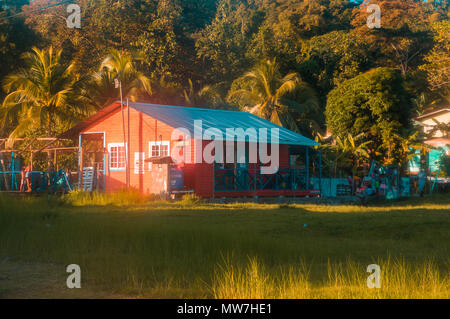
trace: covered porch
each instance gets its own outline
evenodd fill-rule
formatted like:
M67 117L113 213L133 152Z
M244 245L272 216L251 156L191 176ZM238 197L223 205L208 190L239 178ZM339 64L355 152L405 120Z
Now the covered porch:
M321 153L308 146L289 146L289 160L284 167L280 167L274 174L263 174L263 169L260 165L238 164L233 167L221 167L214 164L213 181L214 197L276 197L280 196L289 197L320 196L321 166ZM312 180L313 177L319 180L319 189L315 189Z

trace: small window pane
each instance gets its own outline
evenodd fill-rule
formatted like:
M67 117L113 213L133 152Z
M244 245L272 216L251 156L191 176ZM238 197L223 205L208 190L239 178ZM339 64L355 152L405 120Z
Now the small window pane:
M159 145L152 145L152 157L158 157L159 155Z
M168 145L161 145L161 156L168 156Z
M114 169L122 169L126 167L126 150L125 146L111 146L110 149L110 167Z

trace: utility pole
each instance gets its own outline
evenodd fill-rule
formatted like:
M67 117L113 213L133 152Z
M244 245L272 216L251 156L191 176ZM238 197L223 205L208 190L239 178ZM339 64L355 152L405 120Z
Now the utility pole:
M119 88L120 92L121 111L122 117L123 137L125 153L125 158L126 178L126 187L128 188L129 185L128 180L128 146L126 142L125 126L125 122L123 106L123 99L122 86L121 82L117 77L115 80L114 78L115 88ZM118 157L118 161L119 159L121 157ZM119 152L118 156L121 153Z
M127 130L128 128L127 137L128 141L127 142L127 182L127 188L131 187L130 186L131 172L129 163L131 162L131 157L130 159L131 153L130 134L130 115L129 100L127 97Z

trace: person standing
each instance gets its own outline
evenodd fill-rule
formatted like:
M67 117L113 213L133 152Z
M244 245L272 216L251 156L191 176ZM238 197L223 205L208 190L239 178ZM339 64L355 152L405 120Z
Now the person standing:
M25 191L25 189L24 189L26 186L26 192L31 192L31 170L30 166L26 166L22 172L21 175L21 184L20 189L21 191Z

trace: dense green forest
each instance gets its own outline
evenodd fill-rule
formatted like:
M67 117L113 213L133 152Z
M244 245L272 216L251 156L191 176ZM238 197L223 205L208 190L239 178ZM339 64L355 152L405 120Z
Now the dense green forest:
M2 0L0 4L0 80L2 84L0 122L2 136L55 135L119 97L119 92L114 86L114 78L121 79L126 97L156 103L202 107L240 109L251 112L313 138L323 138L328 127L334 136L344 139L350 133L357 139L371 140L369 152L373 158L381 153L384 159L401 158L405 141L417 141L419 137L412 127L411 119L427 109L448 105L450 89L450 40L449 5L447 1L388 0L370 1L381 7L381 28L370 29L367 25L367 3L360 1L332 0L159 0L75 0L81 9L81 28L67 28L67 3L51 6L62 2L58 0Z

